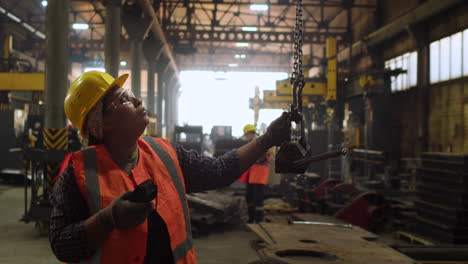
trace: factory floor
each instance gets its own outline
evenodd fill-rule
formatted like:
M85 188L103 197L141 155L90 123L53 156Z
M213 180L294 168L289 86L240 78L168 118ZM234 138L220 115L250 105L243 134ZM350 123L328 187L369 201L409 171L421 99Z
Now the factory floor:
M34 227L34 223L25 224L19 221L24 212L24 190L22 187L9 185L0 185L0 263L17 264L27 264L31 263L38 264L47 264L60 263L54 256L50 249L47 236L40 236ZM259 259L255 252L250 246L250 241L258 238L251 232L247 231L245 227L241 224L233 224L225 227L224 231L201 237L195 239L194 243L197 254L198 263L203 264L233 263L246 264Z

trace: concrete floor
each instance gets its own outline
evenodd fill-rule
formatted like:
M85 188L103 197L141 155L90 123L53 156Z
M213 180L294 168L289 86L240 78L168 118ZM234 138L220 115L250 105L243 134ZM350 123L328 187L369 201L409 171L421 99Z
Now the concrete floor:
M23 188L18 186L0 185L0 263L17 264L47 264L60 263L54 256L51 251L49 245L48 238L44 236L40 236L34 227L34 223L25 224L19 221L24 211ZM231 264L246 264L258 260L258 256L250 247L249 241L257 238L255 234L249 232L241 225L234 225L226 227L223 232L219 232L206 236L198 238L194 240L198 263L203 264L216 264L220 263Z

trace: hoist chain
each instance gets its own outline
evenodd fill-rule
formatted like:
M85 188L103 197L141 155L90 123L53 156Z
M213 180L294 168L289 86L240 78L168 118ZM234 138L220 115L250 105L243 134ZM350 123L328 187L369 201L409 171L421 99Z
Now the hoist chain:
M298 80L302 85L303 81L303 75L302 62L303 54L302 50L303 42L303 30L302 9L303 5L301 0L296 0L296 20L294 36L294 58L293 71L291 75L290 82L292 86Z

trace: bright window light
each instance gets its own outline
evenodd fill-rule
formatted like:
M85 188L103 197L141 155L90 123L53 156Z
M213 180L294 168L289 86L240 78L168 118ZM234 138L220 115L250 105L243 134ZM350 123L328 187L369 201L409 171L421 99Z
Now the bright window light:
M264 4L252 4L250 7L251 10L256 11L264 11L268 10L268 5Z
M48 5L48 2L44 0L44 1L41 2L42 6L45 7Z
M19 23L21 22L21 19L11 13L7 13L7 16L13 20Z
M230 67L238 67L238 64L236 63L232 63L227 65Z
M252 31L253 32L258 30L257 27L251 27L245 26L247 27L242 27L242 31Z
M246 55L244 54L236 54L235 57L237 59L245 59L246 57Z
M127 64L127 62L125 61L120 61L120 66L126 66Z
M199 125L203 126L203 132L209 134L214 126L232 126L232 136L237 137L243 136L243 127L247 124L254 122L254 114L253 110L249 108L249 99L254 97L255 91L255 87L258 86L262 96L264 90L276 90L276 81L288 78L288 74L284 72L239 72L229 71L225 72L195 71L181 71L180 75L180 79L183 91L179 98L178 109L178 124ZM258 127L259 130L269 125L272 121L280 116L283 111L282 109L263 109L259 111ZM209 104L200 104L205 98L227 98L229 99L211 100Z
M84 69L84 72L94 71L105 72L105 68L95 67L88 67Z
M89 25L85 23L74 23L72 26L73 29L78 30L85 30L89 28Z
M248 47L249 45L249 43L236 43L236 46L239 47Z

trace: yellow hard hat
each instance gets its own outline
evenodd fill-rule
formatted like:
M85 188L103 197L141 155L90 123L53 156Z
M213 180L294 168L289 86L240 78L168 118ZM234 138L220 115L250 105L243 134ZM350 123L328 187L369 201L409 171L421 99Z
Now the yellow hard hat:
M110 75L106 73L95 71L90 71L82 74L73 82L67 92L64 103L64 109L67 117L76 128L82 131L85 120L88 113L105 94L109 88L115 85L122 87L128 77L128 74L124 74L115 79Z
M246 125L245 125L243 129L244 135L248 133L249 132L256 132L256 126L252 124L248 124Z

